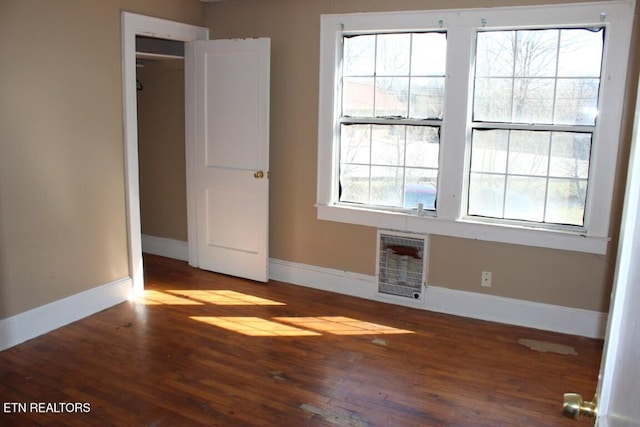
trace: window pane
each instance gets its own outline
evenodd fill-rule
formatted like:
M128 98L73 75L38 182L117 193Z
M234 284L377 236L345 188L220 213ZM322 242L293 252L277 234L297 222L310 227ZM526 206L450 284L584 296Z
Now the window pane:
M406 137L406 166L423 167L437 169L439 162L439 129L435 127L421 126L408 126Z
M550 176L559 177L587 179L588 178L590 158L591 142L591 134L582 133L554 132L552 137L551 152L549 171Z
M409 78L401 77L389 77L385 78L376 78L375 106L375 117L399 117L406 118L408 115L408 100Z
M340 201L357 203L368 204L369 200L369 179L370 173L369 166L352 165L346 164L341 164L340 179L340 184L341 190Z
M377 47L376 70L376 74L380 76L408 76L410 68L411 34L407 33L403 34L383 34L377 35Z
M561 30L561 37L558 70L558 76L600 77L603 48L604 29L600 28L596 30L592 29L569 29Z
M513 117L506 121L520 123L552 123L554 87L555 80L551 79L539 79L519 78L514 80L513 101Z
M444 101L444 91L445 81L444 77L412 77L410 86L409 117L421 119L442 119L443 115Z
M515 48L515 62L514 75L520 77L551 77L555 76L556 71L559 31L554 29L548 30L534 30L510 31L511 37L516 39Z
M509 131L503 130L492 130L486 131L474 130L472 141L471 171L476 172L488 172L505 173L507 168L508 143Z
M411 168L407 168L405 173L404 208L417 209L419 203L423 203L423 209L430 210L435 210L437 191L437 170Z
M373 117L374 95L374 78L349 77L343 79L342 115L350 117Z
M401 207L403 203L404 169L396 167L389 167L371 166L371 191L370 204L383 206L396 207Z
M372 131L372 140L371 144L372 150L372 154L371 163L377 165L403 165L405 157L405 132L406 126L392 126L374 125Z
M418 33L413 34L411 56L411 75L416 76L444 76L446 71L446 33Z
M477 34L476 73L476 77L512 77L514 66L514 42L514 33L510 31L502 31L498 32L480 32Z
M586 201L587 180L574 179L549 179L549 185L546 216L548 222L563 224L578 225L580 226L584 224L584 212Z
M344 70L343 72L345 76L373 76L375 68L375 45L376 35L360 35L362 36L346 37L344 40Z
M509 146L508 167L508 173L511 174L537 176L546 176L548 171L550 138L551 136L550 132L511 131L511 138Z
M474 98L473 121L482 121L505 122L511 121L512 92L513 90L513 83L512 79L500 78L476 78L474 89Z
M560 124L579 125L594 125L598 111L598 103L599 79L563 79L558 81L557 90L554 123Z
M524 177L519 176L515 177L510 177L507 177L507 183L505 197L505 203L504 218L509 219L544 222L544 205L546 190L546 178Z
M352 163L369 164L371 150L370 141L371 137L370 132L371 125L341 125L341 136L340 159L341 163Z
M470 176L468 206L468 214L471 215L483 216L495 218L503 218L504 202L505 176L485 173L474 173L472 172Z

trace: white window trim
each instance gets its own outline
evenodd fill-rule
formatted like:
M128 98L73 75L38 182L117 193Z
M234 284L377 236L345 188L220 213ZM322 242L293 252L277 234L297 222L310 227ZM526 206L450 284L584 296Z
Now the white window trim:
M621 127L624 94L635 0L521 7L327 15L321 18L317 198L318 219L410 232L426 233L601 254L607 252L610 216ZM541 227L484 221L465 216L463 210L464 184L467 166L470 102L469 89L471 85L475 31L481 28L555 27L605 25L607 34L604 46L600 105L605 107L599 111L599 129L595 135L592 150L590 181L590 197L587 202L584 227L570 229ZM448 34L445 116L442 128L437 214L427 213L421 216L415 213L387 211L335 203L338 146L335 142L339 125L335 112L339 108L334 89L339 73L340 49L342 34L349 33L421 30L446 30Z

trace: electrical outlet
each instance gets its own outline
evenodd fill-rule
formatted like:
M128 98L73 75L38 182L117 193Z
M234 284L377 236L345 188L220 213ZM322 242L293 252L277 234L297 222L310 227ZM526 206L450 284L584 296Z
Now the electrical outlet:
M492 281L492 273L489 271L482 271L481 278L481 286L484 287L491 287Z

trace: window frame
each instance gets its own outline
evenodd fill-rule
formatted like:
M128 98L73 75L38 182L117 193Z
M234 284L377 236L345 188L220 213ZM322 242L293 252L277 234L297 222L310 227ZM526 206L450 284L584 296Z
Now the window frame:
M408 148L410 129L432 129L436 131L439 149L440 130L442 126L442 112L434 117L412 115L411 95L407 98L405 108L406 115L386 115L378 113L378 82L382 79L405 79L410 95L413 81L423 78L441 79L444 84L445 75L440 73L427 74L416 72L412 69L414 51L413 46L415 39L425 35L435 35L446 38L446 34L442 31L398 32L390 31L382 33L358 33L351 35L344 33L342 39L346 45L348 40L355 40L359 37L373 37L373 55L370 73L355 74L345 73L347 59L343 60L341 67L342 74L341 87L337 89L343 110L348 102L357 98L347 96L348 92L346 88L349 80L366 78L373 80L370 114L349 114L353 111L336 111L339 128L341 154L339 160L339 164L341 178L349 178L346 170L350 167L369 168L369 175L367 181L367 197L370 203L365 203L354 199L346 201L349 195L347 179L340 180L342 194L340 203L363 205L378 209L402 211L411 209L406 206L407 184L407 176L412 172L420 171L426 175L435 174L436 180L439 169L439 159L434 156L436 166L410 164L404 156L394 162L385 163L379 159L374 160L374 134L383 129L401 129L403 133L403 155ZM398 35L409 36L408 60L406 74L378 73L379 58L379 45L381 37ZM403 193L399 204L386 203L375 204L371 200L374 194L372 190L374 178L373 168L397 169L402 172L402 181ZM361 158L356 161L350 161L344 158L345 131L351 126L368 127L370 156L367 163ZM434 210L432 206L426 205L424 210ZM342 59L348 54L343 52ZM417 209L417 205L412 209Z
M620 1L517 7L328 15L321 15L318 145L317 205L318 219L363 225L407 232L426 233L601 254L606 254L609 240L609 227L616 166L619 148L628 59L634 9L634 1ZM540 28L585 27L605 26L598 123L593 142L584 226L562 226L466 216L466 201L469 166L474 59L476 32L486 30ZM445 89L445 110L441 129L437 211L414 212L344 204L338 201L339 131L339 84L342 37L346 34L392 32L397 31L444 31L447 35L447 65Z

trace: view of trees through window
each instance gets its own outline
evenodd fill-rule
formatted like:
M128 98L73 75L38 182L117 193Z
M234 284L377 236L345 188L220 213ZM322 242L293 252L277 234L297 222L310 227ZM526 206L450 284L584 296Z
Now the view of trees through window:
M588 182L591 144L597 116L604 32L603 28L556 29L478 32L477 39L470 166L468 186L468 214L488 217L574 225L583 225Z
M341 202L396 208L435 210L439 171L440 144L468 144L468 173L466 177L467 215L555 224L583 225L587 194L592 140L596 127L604 35L604 28L559 28L547 29L480 31L476 34L475 58L472 79L470 141L440 141L440 131L445 115L445 93L447 38L446 32L361 34L344 36L341 87L339 187Z
M357 35L344 38L344 48L342 78L342 98L340 164L341 201L371 205L415 209L422 203L423 209L435 209L438 174L439 145L440 141L439 132L443 116L446 51L446 33L434 32Z

